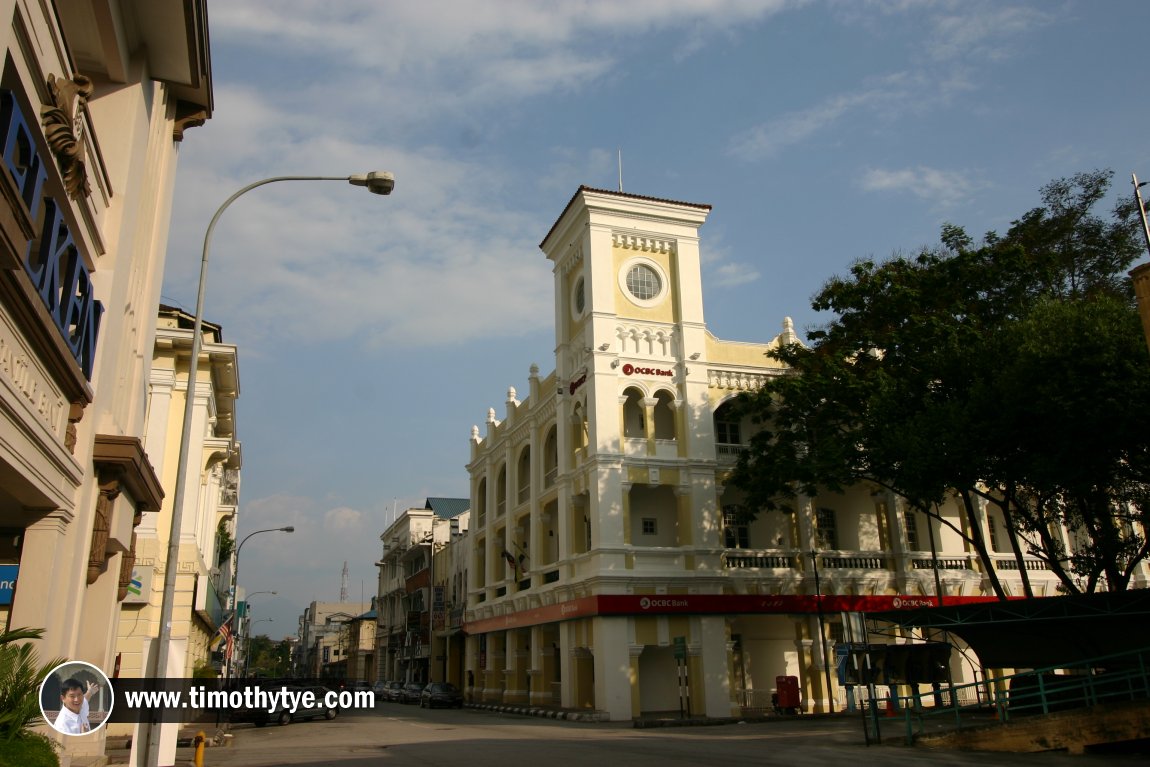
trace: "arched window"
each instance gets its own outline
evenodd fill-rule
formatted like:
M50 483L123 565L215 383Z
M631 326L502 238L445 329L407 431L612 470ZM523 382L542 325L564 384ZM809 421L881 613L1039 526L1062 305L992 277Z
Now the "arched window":
M587 426L587 418L583 403L576 403L572 412L572 418L571 443L573 451L581 449L586 446L588 441Z
M713 420L717 459L729 461L737 460L738 456L745 448L743 441L743 431L739 417L735 414L733 402L727 401L714 411Z
M674 397L671 393L665 390L661 390L655 394L656 403L653 412L653 417L655 429L655 439L672 440L676 439L675 420L675 411L673 407Z
M481 527L485 524L487 508L487 489L486 478L480 480L477 491L476 504L478 525Z
M623 408L623 429L625 438L642 438L646 437L644 398L642 392L632 387L625 390L625 400Z
M498 476L496 492L496 516L501 517L505 513L507 502L508 485L507 480L507 468L505 464L500 469Z
M523 448L520 454L517 466L517 503L520 504L527 502L530 498L531 476L531 464L530 445Z
M549 487L554 484L557 477L558 465L557 436L557 428L553 425L548 433L544 443L543 467L544 475L544 487Z

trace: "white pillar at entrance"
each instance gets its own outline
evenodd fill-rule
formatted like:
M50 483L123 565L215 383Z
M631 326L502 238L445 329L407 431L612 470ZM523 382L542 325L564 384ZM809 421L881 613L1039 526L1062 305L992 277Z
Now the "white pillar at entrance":
M632 719L631 663L628 621L623 618L594 618L593 627L595 639L594 671L595 675L595 708L606 712L612 721Z
M693 684L703 684L705 716L716 718L728 717L732 715L728 654L728 638L726 630L726 619L722 616L704 616L699 619L699 636L701 637L700 658L702 670L702 680L692 680Z

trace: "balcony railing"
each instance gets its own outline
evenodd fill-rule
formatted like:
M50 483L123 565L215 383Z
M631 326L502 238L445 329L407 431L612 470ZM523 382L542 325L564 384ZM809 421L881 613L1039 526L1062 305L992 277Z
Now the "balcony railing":
M716 456L718 461L725 463L732 463L736 462L741 454L746 451L747 446L740 444L728 444L716 443Z
M1024 566L1027 571L1046 571L1051 570L1050 564L1042 560L1029 558L1023 558ZM1011 570L1016 571L1020 570L1018 560L1014 558L995 558L994 561L995 568L999 570Z
M972 570L973 568L969 559L965 558L949 558L941 557L936 559L926 558L913 558L912 563L913 569L933 569L937 566L938 569L956 570Z
M795 557L784 554L734 554L728 553L723 556L724 567L730 569L798 569Z
M886 569L886 558L881 556L853 556L819 555L819 565L828 569L860 569L879 570Z

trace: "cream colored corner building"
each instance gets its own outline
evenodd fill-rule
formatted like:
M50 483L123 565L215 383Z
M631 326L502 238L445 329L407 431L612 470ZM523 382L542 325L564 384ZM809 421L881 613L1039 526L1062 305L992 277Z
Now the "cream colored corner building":
M179 567L175 583L170 666L181 669L179 676L186 679L206 670L222 674L223 644L216 635L234 601L230 594L235 558L234 546L242 464L242 445L236 434L235 404L240 392L237 346L225 343L220 326L203 321L203 338L194 400L184 512L181 517ZM166 562L172 521L171 492L160 509L144 513L135 531L135 557L127 592L121 604L116 650L120 676L131 678L163 676L155 671ZM194 316L177 308L161 305L156 319L155 342L148 384L145 448L156 457L163 487L175 488L184 408L188 392L188 376ZM109 724L109 735L138 735L135 725Z
M42 628L39 657L86 661L114 674L120 601L130 589L135 525L163 503L159 456L144 444L147 391L179 146L185 130L211 117L212 89L205 0L156 0L142 4L103 0L57 0L47 3L0 0L0 29L7 51L0 84L0 413L0 621L4 626ZM65 740L63 762L103 754L105 729Z
M798 500L795 513L765 512L746 525L728 513L741 499L724 481L751 433L751 424L731 417L727 402L782 371L765 353L796 338L789 319L780 318L781 333L765 344L722 341L707 331L703 312L699 232L711 207L582 187L540 245L554 265L556 369L543 377L533 366L524 399L512 388L500 418L490 409L484 429L473 428L471 459L471 529L467 541L468 588L464 679L475 679L468 691L474 701L593 709L616 721L651 712L686 710L695 716L724 717L768 707L779 676L797 676L805 711L842 710L846 692L825 678L835 643L852 637L840 610L897 606L936 593L930 538L942 569L938 581L951 603L990 594L978 561L958 536L903 507L895 498L862 489ZM985 508L979 523L998 551L1007 551L1001 519ZM1022 593L1011 554L995 558L1006 588ZM1032 562L1031 580L1038 595L1055 594L1055 579ZM957 660L951 665L955 681L973 681ZM962 527L957 507L943 512Z

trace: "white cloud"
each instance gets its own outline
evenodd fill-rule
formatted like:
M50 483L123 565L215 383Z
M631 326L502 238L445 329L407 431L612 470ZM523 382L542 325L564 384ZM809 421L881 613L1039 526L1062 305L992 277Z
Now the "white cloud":
M576 3L542 3L520 0L489 2L380 3L376 0L347 0L322 6L310 0L250 0L219 5L212 13L213 36L241 40L256 52L294 50L302 61L339 61L351 76L360 73L364 89L356 89L361 98L378 100L398 113L460 107L492 101L510 103L545 91L590 84L612 67L612 57L602 51L604 39L618 41L634 34L684 27L683 49L697 48L699 37L735 28L800 4L804 0L636 0L622 4L614 0L592 0Z
M892 170L874 168L866 170L859 184L864 191L907 193L924 200L934 201L936 207L948 207L968 199L976 192L985 188L986 184L969 172L957 171L948 171L922 166Z
M736 136L731 143L731 153L749 160L758 160L773 156L786 147L804 141L815 133L829 128L850 111L866 104L881 93L873 91L855 94L839 95L807 109L793 112L771 121L751 128Z
M1026 7L1003 7L998 3L945 0L873 0L865 3L852 0L833 5L843 25L862 25L878 31L892 17L925 14L929 33L923 41L922 66L912 71L895 72L861 83L858 90L836 94L804 109L795 110L737 133L730 142L730 153L750 161L772 158L785 148L804 142L820 133L829 133L848 116L863 111L887 121L905 114L924 115L941 105L948 105L955 97L978 91L979 82L975 72L989 63L1010 56L1022 38L1057 19L1056 12Z
M718 287L730 287L744 284L757 280L760 276L759 271L751 264L728 262L720 265L710 270L708 274L708 284Z
M1056 17L1053 4L1047 9L1017 6L1005 6L999 3L977 4L959 3L949 12L942 13L933 20L933 30L925 44L931 56L939 61L960 58L974 61L997 60L1012 55L1017 39L1053 22Z
M324 533L342 535L358 535L364 533L365 515L360 511L346 507L338 507L327 511L324 515L323 522Z

